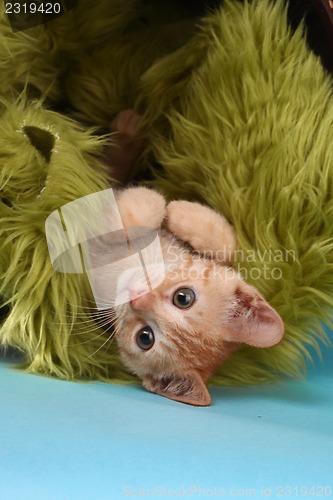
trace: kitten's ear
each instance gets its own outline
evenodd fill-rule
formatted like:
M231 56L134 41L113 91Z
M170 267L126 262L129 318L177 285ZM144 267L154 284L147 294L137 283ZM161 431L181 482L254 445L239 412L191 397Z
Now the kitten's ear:
M284 325L282 319L274 309L259 294L255 288L244 283L235 291L234 298L234 307L231 312L227 325L228 336L227 340L264 348L274 346L282 339L284 332Z
M190 372L192 373L181 376L174 374L166 376L160 379L148 375L143 381L145 387L150 391L176 401L196 406L209 406L211 402L211 398L207 388L201 376L195 372Z

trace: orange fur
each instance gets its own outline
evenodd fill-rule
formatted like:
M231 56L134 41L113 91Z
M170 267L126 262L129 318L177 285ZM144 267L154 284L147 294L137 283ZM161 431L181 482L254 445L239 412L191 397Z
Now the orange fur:
M216 368L243 343L261 347L268 347L280 342L284 331L282 320L254 288L246 284L238 273L229 266L230 258L236 246L236 238L232 228L223 216L200 204L181 201L175 201L166 206L163 197L145 187L127 189L117 194L117 203L125 227L140 226L160 228L160 238L166 273L164 281L156 288L142 296L131 295L129 284L130 302L116 308L117 326L117 340L122 358L129 369L140 377L147 389L175 400L201 406L210 404L210 397L205 384ZM153 332L154 342L150 349L140 347L137 340L138 332L147 327ZM181 308L174 302L179 289L187 291L194 300L189 308ZM187 248L180 240L189 243L193 250ZM217 253L225 247L225 254ZM221 254L226 258L221 261Z

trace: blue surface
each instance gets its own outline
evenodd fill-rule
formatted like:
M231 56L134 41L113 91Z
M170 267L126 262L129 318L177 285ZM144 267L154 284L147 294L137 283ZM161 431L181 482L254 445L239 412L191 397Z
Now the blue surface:
M0 361L0 500L66 500L142 498L259 498L270 497L295 498L333 497L333 350L325 353L325 364L312 368L306 383L285 381L282 385L241 388L212 388L213 404L210 408L194 408L151 394L136 386L125 387L98 383L81 384L64 382L23 373L15 370L9 362Z

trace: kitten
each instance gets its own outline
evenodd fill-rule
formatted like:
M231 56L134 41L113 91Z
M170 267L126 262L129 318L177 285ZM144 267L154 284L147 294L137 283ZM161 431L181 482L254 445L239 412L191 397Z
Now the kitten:
M158 230L165 268L165 277L161 284L147 293L141 295L132 279L128 280L129 301L115 308L116 322L116 338L122 360L130 370L141 378L145 387L151 391L177 401L200 406L209 405L211 400L205 383L217 367L243 343L263 348L273 346L281 340L284 332L283 322L277 313L264 299L255 288L245 283L239 274L230 267L229 260L236 246L236 239L232 228L223 216L202 205L185 201L174 201L166 205L163 197L157 193L144 187L126 189L117 194L117 204L125 228L146 226ZM221 259L223 248L225 257Z
M232 269L230 261L237 244L233 228L223 216L202 205L185 201L173 201L167 205L163 197L150 189L138 187L125 189L116 193L117 205L125 230L147 227L158 232L163 259L165 276L160 284L145 293L140 293L140 286L133 281L133 273L128 275L126 284L128 301L115 307L116 329L116 339L122 360L129 370L141 378L145 387L150 391L180 402L200 406L210 405L211 400L206 384L215 369L229 357L242 343L263 348L277 344L283 338L284 328L282 320L277 313L253 287L245 283L239 274ZM136 113L128 109L113 122L125 137L127 128L133 138L138 121ZM136 154L140 150L141 145L129 151L127 159L125 147L112 165L127 172ZM111 161L117 158L110 150Z

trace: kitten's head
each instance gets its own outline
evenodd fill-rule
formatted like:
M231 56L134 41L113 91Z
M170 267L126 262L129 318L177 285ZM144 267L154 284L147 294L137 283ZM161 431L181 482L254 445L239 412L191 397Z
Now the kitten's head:
M117 340L122 358L127 367L141 378L146 388L151 391L177 401L199 406L209 405L211 400L206 384L208 378L221 363L242 343L260 347L269 347L279 343L285 331L280 317L261 296L256 289L246 284L235 270L183 250L181 259L175 263L166 265L166 276L163 283L149 293L141 296L129 288L130 302L119 306L116 310L118 326Z

